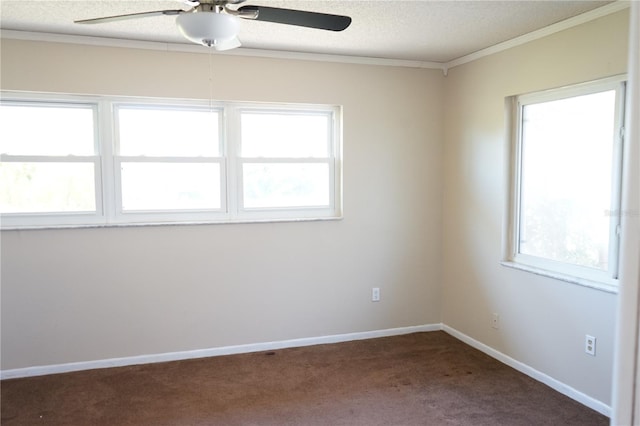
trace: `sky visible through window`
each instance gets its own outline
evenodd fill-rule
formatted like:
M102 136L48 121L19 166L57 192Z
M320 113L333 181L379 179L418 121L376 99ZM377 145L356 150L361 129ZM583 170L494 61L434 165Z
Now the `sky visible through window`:
M54 162L0 162L0 213L78 212L95 211L96 207L95 188L95 166L93 162L81 162L67 163L63 160L69 156L95 156L94 109L89 106L57 105L37 106L30 104L0 105L0 153L11 155L36 156L58 156L60 161Z
M548 102L526 105L523 110L521 184L521 207L519 249L521 253L598 269L607 270L610 218L607 213L611 207L613 145L614 141L615 90Z

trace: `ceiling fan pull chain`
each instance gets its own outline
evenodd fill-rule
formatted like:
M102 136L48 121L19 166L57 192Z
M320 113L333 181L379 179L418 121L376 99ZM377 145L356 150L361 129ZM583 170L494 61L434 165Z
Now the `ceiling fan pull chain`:
M210 112L213 112L213 57L214 51L213 49L209 49L209 101L209 106Z

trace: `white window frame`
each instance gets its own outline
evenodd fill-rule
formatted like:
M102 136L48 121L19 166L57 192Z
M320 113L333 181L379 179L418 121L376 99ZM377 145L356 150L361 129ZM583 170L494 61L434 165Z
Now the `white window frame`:
M508 181L507 186L508 190L503 244L503 265L564 281L615 293L617 290L619 242L620 209L622 185L622 156L624 137L624 113L626 74L600 80L541 92L510 97L506 99L508 138ZM604 271L524 254L519 252L520 218L522 147L522 109L527 105L597 93L615 89L616 95L614 144L612 156L612 180L611 205L609 210L610 224L608 271Z
M340 156L339 143L341 131L338 118L339 110L335 108L320 108L310 105L290 105L285 108L281 105L273 104L243 104L236 108L231 108L229 113L232 117L230 121L238 125L233 127L239 132L240 126L240 117L243 112L300 114L307 115L320 115L328 117L330 140L328 140L328 156L324 158L268 157L241 157L241 136L238 132L234 134L234 139L238 141L235 145L230 157L236 175L236 191L237 199L235 200L236 212L239 218L254 219L259 219L267 214L275 214L279 217L286 218L316 218L331 217L339 211L340 197L340 187L335 183L340 182L340 171L339 162ZM327 164L329 168L329 206L257 208L248 208L243 205L243 175L242 170L244 164L267 164Z
M96 212L67 214L50 212L33 214L0 214L0 229L24 229L111 226L120 226L262 222L310 220L334 220L342 218L342 126L341 106L335 105L231 102L223 102L177 99L133 98L14 92L1 92L2 102L20 103L27 102L37 106L41 104L90 105L94 108L96 156L89 157L66 156L62 157L27 156L35 161L92 161L95 165ZM331 116L330 157L321 159L259 159L266 162L270 161L299 163L308 161L328 163L330 168L330 205L321 207L245 209L241 205L242 171L242 159L239 154L240 135L239 124L239 114L241 110L292 112L303 114L327 114ZM117 123L117 108L133 106L142 108L215 109L220 112L220 157L172 157L120 156ZM122 204L120 164L127 161L165 163L216 163L220 165L221 181L221 209L188 210L122 211ZM1 155L0 161L26 161L24 156Z
M92 163L94 168L94 179L95 211L89 212L69 212L5 213L0 216L0 223L2 229L13 228L22 228L26 222L35 227L54 225L97 224L104 222L105 216L104 212L103 175L104 166L102 162L100 134L101 130L100 115L101 106L95 99L78 97L43 97L31 95L17 96L3 96L1 101L10 105L74 108L88 108L92 110L94 132L93 141L94 155L15 155L0 153L0 161L8 163L12 162L17 163L31 162L36 163Z
M112 103L112 116L114 132L113 139L113 153L111 157L113 162L114 203L113 223L140 223L193 221L225 220L227 216L226 172L224 126L224 107L220 104L216 104L185 102L147 100L143 102L130 101L126 102L118 101ZM218 157L208 156L200 156L196 157L188 156L126 156L120 155L120 148L118 114L119 108L190 111L205 111L214 110L219 113L218 133L220 144ZM220 168L220 188L221 206L217 209L197 209L183 210L179 209L167 210L138 210L124 211L122 204L122 184L121 165L128 162L145 163L203 164L208 163L218 164Z

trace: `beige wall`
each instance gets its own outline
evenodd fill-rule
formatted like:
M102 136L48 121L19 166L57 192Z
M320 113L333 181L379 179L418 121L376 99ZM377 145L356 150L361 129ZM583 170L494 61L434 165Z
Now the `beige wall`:
M506 151L504 99L508 96L586 81L626 72L628 13L624 11L572 29L451 69L446 80L445 109L443 292L443 322L481 342L562 382L606 404L610 404L616 295L500 266L506 189ZM597 336L597 357L591 357L584 353L584 334ZM491 329L490 320L493 311L500 314L500 330Z
M439 323L441 318L440 290L442 114L443 78L441 71L371 66L195 54L2 40L1 89L101 94L209 98L209 59L213 59L215 99L339 104L344 106L344 220L320 222L13 231L2 231L2 369L141 355ZM381 287L382 299L378 304L370 301L372 287Z

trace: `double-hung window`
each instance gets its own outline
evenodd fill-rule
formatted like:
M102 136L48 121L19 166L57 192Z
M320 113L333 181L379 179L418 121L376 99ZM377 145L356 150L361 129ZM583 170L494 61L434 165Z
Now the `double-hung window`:
M334 111L296 110L267 110L260 108L241 108L238 112L240 123L240 141L237 161L239 181L239 193L238 208L244 216L259 216L262 211L273 211L286 216L324 216L334 210L336 202L335 180L336 166L335 162Z
M179 105L172 106L149 104L144 105L128 104L116 104L114 109L116 136L114 161L117 217L122 221L154 221L154 215L165 220L179 219L187 214L190 220L204 220L213 218L226 210L225 195L225 167L222 142L222 109Z
M624 83L620 77L551 91L519 96L513 99L515 114L512 187L510 218L508 263L561 279L607 289L614 289L617 277L624 104Z
M145 99L4 93L0 105L0 216L3 229L18 228L99 225L181 223L215 223L337 218L341 216L340 108L336 106Z
M53 102L3 101L0 107L0 210L3 214L2 220L3 226L10 226L27 222L35 225L89 223L96 223L102 220L102 209L101 162L97 123L98 107L96 103L74 102Z

